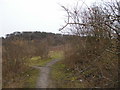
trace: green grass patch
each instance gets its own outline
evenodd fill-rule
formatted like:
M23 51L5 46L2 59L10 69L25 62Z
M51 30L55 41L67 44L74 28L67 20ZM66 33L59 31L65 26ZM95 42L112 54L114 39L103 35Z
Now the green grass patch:
M28 62L27 63L28 67L30 67L26 74L27 77L24 82L25 82L25 83L24 87L27 88L35 88L36 83L38 76L40 72L39 70L35 69L30 70L31 67L34 66L44 66L51 61L55 59L61 59L62 57L62 52L55 52L53 51L49 53L49 58L45 59L40 59L42 58L38 56L30 58L31 59L27 60ZM62 67L64 67L63 65Z
M78 80L75 80L78 78L73 74L75 73L65 67L65 65L61 62L63 61L60 61L58 62L52 66L52 70L50 75L51 75L52 82L56 87L57 88L84 88L83 84Z
M26 78L24 82L25 82L24 87L27 88L35 88L38 77L38 76L40 72L40 70L38 69L34 69L34 67L31 71L31 67L34 66L44 66L49 62L53 60L52 58L42 59L39 57L35 57L31 58L28 62L28 67L30 67L26 73L27 74L25 74L27 78Z
M32 58L28 60L28 66L44 66L48 63L54 59L62 59L63 57L63 52L61 51L50 51L49 56L49 58L45 59L41 59L41 57L37 56L36 57L32 57Z
M30 67L33 66L44 66L49 62L53 60L52 58L42 59L38 56L39 57L34 57L29 60L28 64Z
M62 59L63 57L63 51L50 51L49 56L54 59Z
M38 79L39 71L38 69L29 69L27 73L26 74L26 78L24 84L24 88L35 88L37 79Z

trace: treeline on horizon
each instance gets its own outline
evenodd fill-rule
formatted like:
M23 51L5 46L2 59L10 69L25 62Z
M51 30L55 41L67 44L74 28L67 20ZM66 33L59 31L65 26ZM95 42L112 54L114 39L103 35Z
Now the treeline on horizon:
M14 32L10 34L6 34L6 37L2 37L2 40L17 40L21 39L22 40L26 40L30 41L35 40L39 41L43 39L49 39L49 42L50 40L53 44L54 45L63 44L65 39L66 41L70 35L60 34L59 33L57 34L49 32L45 32L35 31L31 32L33 31L29 32Z

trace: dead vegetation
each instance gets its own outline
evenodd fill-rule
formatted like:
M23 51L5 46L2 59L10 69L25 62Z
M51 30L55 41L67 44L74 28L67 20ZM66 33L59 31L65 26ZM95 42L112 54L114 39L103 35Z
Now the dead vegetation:
M48 52L49 49L46 49L46 46L47 44L41 41L41 43L37 43L37 47L35 44L35 43L25 40L7 40L7 39L3 41L2 46L3 44L2 49L2 56L3 62L2 60L3 68L2 69L3 73L2 71L3 77L3 87L7 87L14 88L22 87L22 83L24 83L24 80L26 76L25 75L27 74L25 74L30 67L29 68L28 63L31 57L38 56L40 56L43 60L43 58L47 58Z
M34 56L39 56L42 58L48 58L48 54L50 49L57 51L61 50L61 48L64 52L64 58L61 65L66 69L67 68L71 75L72 72L72 77L76 77L72 79L70 86L71 87L74 87L74 85L72 86L74 80L74 82L80 81L77 84L79 88L79 84L81 83L82 86L86 88L113 88L120 87L120 82L119 77L120 71L119 67L120 53L120 31L119 33L120 28L118 24L117 26L115 23L116 22L120 23L120 5L118 1L116 0L116 1L102 6L96 5L89 7L86 4L87 8L83 11L80 10L82 9L78 7L79 5L75 6L73 9L69 9L63 6L62 7L67 13L67 19L65 22L65 26L64 26L59 30L64 30L68 32L72 35L65 35L67 36L58 35L55 39L55 35L50 33L48 38L44 38L42 37L46 37L46 33L34 32L24 32L23 34L19 33L15 33L15 35L11 34L4 40L3 41L2 45L3 45L2 49L3 67L3 87L14 87L18 86L18 81L22 82L21 75L26 72L27 68L28 68L26 63L28 59ZM66 81L65 84L69 85L69 81ZM57 43L61 43L58 46ZM64 76L64 74L62 78L66 77ZM67 76L70 78L71 76ZM63 80L61 79L61 81L65 81ZM64 28L68 27L67 29ZM60 68L61 66L57 67ZM64 49L63 47L64 44Z
M119 27L114 26L114 24L113 24L115 21L119 23L119 5L120 5L118 1L114 2L111 2L107 7L105 6L103 7L98 5L94 5L90 7L89 7L84 11L81 12L79 7L78 9L78 3L73 9L69 9L63 6L62 7L67 13L68 16L66 21L66 25L61 28L60 30L62 30L64 29L68 31L74 35L69 43L70 44L65 45L66 49L64 51L64 62L70 70L74 72L76 77L76 81L82 79L84 87L90 88L93 87L108 88L119 87L119 69L118 64L119 66L119 51L120 49L117 47L120 47L119 45L120 39L119 41L120 36L119 31Z

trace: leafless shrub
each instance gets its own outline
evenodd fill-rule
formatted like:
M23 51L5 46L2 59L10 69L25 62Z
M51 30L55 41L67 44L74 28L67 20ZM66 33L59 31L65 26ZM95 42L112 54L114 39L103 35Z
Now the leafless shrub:
M67 24L60 29L61 30L62 30L69 26L68 30L74 35L75 35L67 47L65 51L65 56L64 60L66 65L76 71L76 73L75 75L79 77L77 78L83 78L84 80L84 82L83 82L86 87L118 87L118 63L119 55L117 53L117 43L117 38L118 38L119 41L119 33L118 27L110 27L113 26L114 21L110 18L107 18L109 15L106 10L110 10L108 9L104 10L103 7L98 6L94 5L94 6L88 8L88 9L81 13L78 8L72 9L74 10L69 10L69 9L63 6L61 7L67 12L68 16L66 23ZM116 8L111 4L109 5L111 9L110 12L113 12L110 16L111 17L115 15L113 11L112 8ZM116 39L113 35L114 34L118 35ZM115 17L114 19L118 21L118 16L117 18ZM117 5L119 5L118 3L117 1Z
M15 79L22 71L23 73L26 67L25 65L26 61L26 58L29 58L26 56L28 56L27 54L28 50L26 49L28 45L26 41L20 40L14 40L12 41L4 41L3 43L2 50L3 68L2 67L3 71L3 86L7 83L14 82Z
M2 72L3 76L3 87L21 87L19 86L21 82L20 80L21 80L23 76L20 76L24 73L29 69L28 65L28 61L29 61L31 57L38 56L40 56L42 58L47 58L49 49L48 50L48 45L46 41L46 40L41 41L40 43L35 41L31 41L19 39L13 40L7 40L7 39L3 41L2 46L2 55L3 63L2 61L3 67L3 74ZM11 86L15 84L16 84L15 86Z
M40 56L43 60L43 58L47 58L48 57L49 47L47 40L46 38L45 40L39 41L35 41L34 44L35 48L36 46L35 52L35 56Z

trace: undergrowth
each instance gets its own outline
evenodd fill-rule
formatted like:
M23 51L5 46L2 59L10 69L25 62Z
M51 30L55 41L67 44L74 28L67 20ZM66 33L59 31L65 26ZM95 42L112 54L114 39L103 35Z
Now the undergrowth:
M83 85L81 80L79 78L77 81L77 77L74 75L74 71L69 69L65 66L66 65L62 63L62 61L61 61L59 62L58 62L52 66L51 76L52 82L55 86L57 88L84 88L84 85Z

